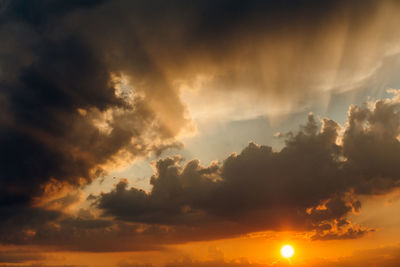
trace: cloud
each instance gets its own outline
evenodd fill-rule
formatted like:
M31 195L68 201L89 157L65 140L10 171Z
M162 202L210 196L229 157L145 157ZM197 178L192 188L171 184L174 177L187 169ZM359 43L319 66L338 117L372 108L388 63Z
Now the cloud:
M392 30L398 26L397 15L398 3L394 1L379 3L375 1L325 1L323 5L318 1L296 1L292 3L269 1L250 3L232 1L188 3L179 0L166 4L162 1L65 1L57 2L43 0L33 3L22 1L2 1L0 34L3 45L0 51L1 121L0 142L2 146L2 203L28 202L32 196L40 194L40 187L52 178L74 184L89 182L101 173L105 165L114 163L123 155L125 159L146 155L151 151L158 153L176 143L173 138L191 125L187 106L180 99L182 89L195 87L200 90L196 101L188 100L193 107L216 101L230 103L227 94L232 94L234 99L259 99L264 106L268 104L272 110L277 107L296 108L323 91L353 84L374 72L385 58L397 53L398 36Z
M380 100L361 107L352 106L349 110L348 122L343 134L339 135L342 130L340 125L331 120L323 119L320 131L313 115L309 116L307 124L296 133L286 134L286 145L280 152L273 151L271 147L251 143L239 154L232 154L221 164L215 163L207 167L200 165L199 160L192 160L181 166L179 157L159 160L156 165L156 174L152 176L150 182L153 187L150 193L131 187L122 179L111 192L100 194L98 201L98 207L103 210L105 216L113 216L118 220L139 223L174 226L178 228L193 227L207 238L207 232L215 238L262 230L271 230L290 229L307 231L316 230L313 239L350 239L360 237L374 230L353 224L346 219L347 215L360 212L361 203L356 196L386 193L399 186L398 165L399 141L396 137L400 134L399 121L399 103L396 96L392 99Z
M24 208L30 205L33 199L52 192L46 192L47 183L57 183L63 186L79 186L90 182L98 176L104 175L108 165L116 165L121 155L128 161L147 154L154 150L158 153L165 148L178 146L174 138L182 127L175 124L175 133L167 131L144 98L123 92L127 86L120 79L120 74L105 62L104 56L97 51L75 31L66 28L61 21L78 10L90 9L102 3L99 1L63 1L57 3L45 0L33 4L22 1L2 1L2 24L0 28L0 35L4 41L5 50L0 53L1 116L0 120L1 170L0 209L3 217L23 212ZM57 36L57 32L63 32L63 36Z
M383 194L398 185L398 103L394 100L377 101L374 106L351 107L344 135L339 137L340 126L334 121L324 120L321 132L311 115L306 126L298 132L287 136L285 148L277 153L269 147L252 143L239 154L233 154L221 164L203 166L195 159L182 166L178 157L157 161L157 173L150 179L154 189L149 194L120 182L112 192L101 194L96 203L105 215L116 217L115 222L94 218L69 217L60 211L74 203L78 196L55 197L64 188L75 188L91 182L122 161L130 161L153 152L159 155L163 149L182 146L174 139L186 130L192 129L188 105L206 106L205 102L229 103L233 99L259 99L263 105L275 108L274 103L288 111L295 107L302 107L321 93L332 89L343 90L359 86L379 69L388 57L397 55L398 4L395 0L380 3L373 1L296 1L292 2L268 1L253 3L240 1L200 2L174 1L167 4L163 1L54 1L42 0L34 2L18 1L1 1L0 35L2 42L0 50L0 214L3 219L0 225L2 242L59 245L60 237L67 237L65 247L107 251L106 244L82 242L82 237L102 237L112 245L121 234L127 237L115 248L144 249L154 246L155 234L162 236L160 244L226 237L263 229L319 230L318 236L330 237L334 232L353 237L368 230L350 230L353 224L339 224L347 215L360 209L359 194ZM182 92L198 88L198 101L184 103L181 99ZM145 240L142 245L128 244L132 239Z
M4 265L0 265L0 267L86 267L86 265L51 265L43 264L37 263L39 264L32 264L14 265L7 265L9 264Z
M27 250L4 250L0 252L0 263L22 263L26 261L35 261L44 260L45 258L44 256L36 252L34 252Z

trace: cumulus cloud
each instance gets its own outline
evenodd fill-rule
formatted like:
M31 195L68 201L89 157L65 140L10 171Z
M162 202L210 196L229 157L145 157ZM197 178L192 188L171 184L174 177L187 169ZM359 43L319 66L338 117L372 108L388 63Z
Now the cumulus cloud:
M332 120L324 119L320 130L312 114L309 116L307 124L296 133L286 134L286 146L280 151L273 151L271 147L258 145L251 143L239 154L232 154L220 164L215 163L207 167L200 165L199 160L193 160L181 166L179 157L159 160L156 165L157 172L151 179L152 191L148 193L133 187L129 188L126 181L120 181L112 192L100 194L97 206L104 211L104 215L110 215L119 220L139 223L201 228L199 232L208 228L216 235L244 233L261 230L278 230L282 229L315 230L314 239L350 239L360 237L374 230L350 223L345 217L360 212L361 203L356 196L386 193L399 186L398 154L400 127L399 103L396 96L392 99L380 100L360 107L352 106L349 110L348 122L343 134L339 135L341 126ZM222 227L216 231L215 225L236 225L236 227Z

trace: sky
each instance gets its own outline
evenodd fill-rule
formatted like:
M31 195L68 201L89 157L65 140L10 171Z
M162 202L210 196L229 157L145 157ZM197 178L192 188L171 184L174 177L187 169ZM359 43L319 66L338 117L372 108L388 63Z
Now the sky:
M254 0L250 1L222 0L187 1L183 0L0 0L0 267L267 267L400 266L400 75L400 2L393 0ZM296 253L289 259L282 257L280 248L289 243Z

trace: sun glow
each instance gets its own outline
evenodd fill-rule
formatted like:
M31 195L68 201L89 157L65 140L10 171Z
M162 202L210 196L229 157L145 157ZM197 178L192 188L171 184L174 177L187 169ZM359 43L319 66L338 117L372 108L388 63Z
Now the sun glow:
M282 257L289 259L290 258L294 255L294 248L290 245L286 245L282 247L280 252L281 252Z

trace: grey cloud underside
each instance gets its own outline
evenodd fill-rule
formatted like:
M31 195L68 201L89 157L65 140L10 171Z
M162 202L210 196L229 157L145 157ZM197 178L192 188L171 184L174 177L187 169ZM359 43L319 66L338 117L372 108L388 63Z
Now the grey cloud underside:
M26 261L34 261L43 260L46 258L39 253L36 253L28 250L24 251L25 250L6 250L1 252L0 253L0 264L3 263L22 263Z

